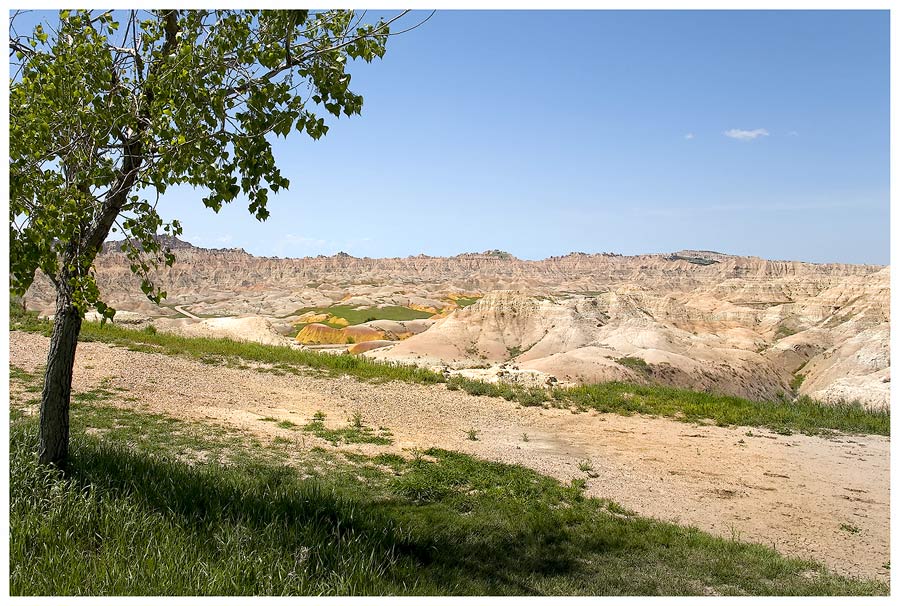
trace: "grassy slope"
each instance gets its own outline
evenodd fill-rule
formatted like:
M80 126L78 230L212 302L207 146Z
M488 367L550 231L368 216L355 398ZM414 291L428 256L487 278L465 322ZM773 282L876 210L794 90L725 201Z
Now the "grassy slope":
M521 467L485 462L461 454L434 449L408 459L386 454L370 458L351 453L300 450L291 441L277 440L268 445L228 430L109 406L107 402L128 396L102 388L75 395L72 412L72 457L65 474L35 464L36 419L26 414L40 388L40 375L13 368L13 384L24 388L11 400L10 525L10 589L12 594L260 594L760 594L764 595L885 594L885 584L837 577L814 563L785 558L765 547L716 538L700 531L638 517L611 502L583 497L581 482L565 485Z
M618 382L548 390L482 382L456 377L447 380L441 374L417 367L373 361L365 357L329 354L306 350L231 341L227 339L191 338L125 328L114 324L101 325L87 322L82 326L81 341L99 341L124 346L131 349L191 357L207 363L241 365L245 360L273 365L273 371L298 373L310 368L333 375L349 375L366 380L385 381L396 380L419 383L447 383L449 389L461 389L471 394L499 397L525 405L564 406L625 414L637 413L664 416L687 422L710 421L717 424L764 427L783 433L799 432L815 434L833 431L885 435L890 434L890 415L888 410L868 410L858 404L826 405L803 397L795 401L756 402L739 398L660 386L637 385ZM11 308L11 328L50 334L50 325L31 314L24 315L16 308Z

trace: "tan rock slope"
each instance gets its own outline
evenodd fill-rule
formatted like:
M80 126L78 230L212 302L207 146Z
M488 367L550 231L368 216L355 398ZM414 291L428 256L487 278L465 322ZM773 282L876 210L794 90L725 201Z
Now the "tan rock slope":
M886 308L871 302L888 289L886 270L858 290L869 291L869 303L841 305L829 290L801 306L789 302L758 309L721 302L705 292L692 291L679 296L640 292L625 288L595 296L537 297L513 290L489 293L481 301L438 322L431 329L396 345L389 351L370 354L378 358L435 365L445 363L457 369L512 360L519 369L542 371L567 382L597 382L613 380L646 381L713 391L757 399L771 399L796 394L829 401L858 400L877 406L889 405L889 328ZM825 308L838 308L842 315L818 313Z
M359 328L380 342L404 339L391 347L358 347L373 357L458 368L487 367L508 361L521 370L540 371L564 381L630 380L659 382L756 398L803 395L831 401L858 399L873 406L889 405L889 267L776 261L701 251L631 256L577 253L531 262L497 251L444 258L424 256L382 259L357 258L344 254L297 259L255 257L239 249L206 250L175 241L176 265L160 272L158 281L170 296L161 308L144 299L123 254L111 242L96 264L99 290L115 308L158 318L182 316L175 307L200 316L262 316L272 323L254 332L296 336L291 330L299 309L324 308L337 303L366 309L389 305L436 311L435 319L401 323L378 319ZM26 297L29 307L53 313L53 292L46 278L38 278ZM487 295L469 308L458 306L459 293Z

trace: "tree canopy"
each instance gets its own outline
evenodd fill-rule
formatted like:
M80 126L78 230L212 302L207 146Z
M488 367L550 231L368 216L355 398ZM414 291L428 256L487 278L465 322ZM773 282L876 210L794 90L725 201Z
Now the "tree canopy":
M317 140L328 132L326 116L350 116L361 113L363 97L352 91L348 60L359 59L369 62L384 55L392 23L406 13L364 24L365 14L346 10L251 10L61 11L54 21L39 24L26 34L15 31L16 14L10 28L10 268L12 293L25 293L39 268L82 314L91 305L109 318L115 312L102 302L92 274L92 261L111 232L124 235L123 247L148 297L158 302L165 296L152 282L152 269L160 263L172 264L174 257L156 236L161 232L176 236L182 231L177 219L165 223L156 210L156 202L169 186L187 184L203 191L202 202L214 212L243 194L254 217L265 221L269 196L291 185L276 164L271 140L297 131Z

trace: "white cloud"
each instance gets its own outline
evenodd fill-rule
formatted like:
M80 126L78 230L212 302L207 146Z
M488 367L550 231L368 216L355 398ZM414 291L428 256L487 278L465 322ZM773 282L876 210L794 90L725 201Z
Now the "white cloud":
M690 132L684 135L684 139L689 140L691 140L695 138L695 137L694 133Z
M798 131L794 130L792 130L787 133L789 137L790 136L797 136L799 135Z
M753 140L762 137L769 136L769 132L765 129L759 128L754 130L732 129L728 130L723 133L726 137L744 141Z

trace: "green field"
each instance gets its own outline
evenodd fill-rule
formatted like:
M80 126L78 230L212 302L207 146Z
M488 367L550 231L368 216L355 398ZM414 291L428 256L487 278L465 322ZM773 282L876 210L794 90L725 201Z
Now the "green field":
M522 467L482 461L462 454L437 449L367 456L337 449L299 449L293 439L278 437L268 443L226 428L138 412L125 391L102 387L73 396L71 460L63 471L37 465L35 404L42 377L13 366L10 417L10 590L13 595L233 595L366 594L459 595L488 594L545 595L751 594L760 595L887 594L884 583L835 576L817 564L783 557L768 547L714 537L704 532L640 517L609 501L585 497L583 479L565 485ZM286 427L290 436L320 428Z

